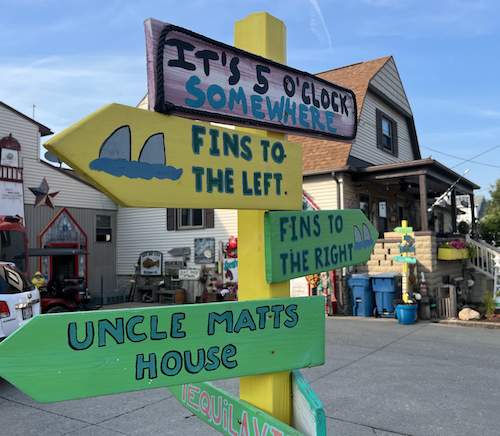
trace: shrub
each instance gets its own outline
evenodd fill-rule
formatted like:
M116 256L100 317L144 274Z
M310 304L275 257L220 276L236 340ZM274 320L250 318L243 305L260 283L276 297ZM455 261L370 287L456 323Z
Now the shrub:
M482 309L485 313L486 316L489 316L493 314L496 308L496 300L495 300L493 292L487 291L486 291L485 295L480 300L482 304ZM500 295L498 291L496 297L500 296Z

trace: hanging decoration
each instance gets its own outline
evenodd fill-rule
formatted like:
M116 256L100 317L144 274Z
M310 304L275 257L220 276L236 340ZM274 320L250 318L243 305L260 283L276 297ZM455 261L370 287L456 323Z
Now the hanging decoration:
M45 178L44 178L40 186L38 187L29 188L32 193L36 196L35 207L38 207L44 204L54 209L55 207L53 197L59 193L59 191L55 191L51 190Z

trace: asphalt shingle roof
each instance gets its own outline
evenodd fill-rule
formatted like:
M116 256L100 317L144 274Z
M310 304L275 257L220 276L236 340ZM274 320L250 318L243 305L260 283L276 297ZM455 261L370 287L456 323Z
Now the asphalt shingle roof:
M307 172L325 170L341 167L346 165L348 160L352 144L335 141L325 140L294 135L288 135L288 141L302 144L303 156L303 172ZM357 103L358 121L370 81L386 63L391 57L391 56L381 58L348 66L316 74L321 78L351 89L355 94Z

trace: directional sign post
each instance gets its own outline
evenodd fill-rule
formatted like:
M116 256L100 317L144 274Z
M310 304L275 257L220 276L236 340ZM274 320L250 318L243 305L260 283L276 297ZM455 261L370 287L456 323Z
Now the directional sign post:
M366 262L372 253L378 233L363 213L359 210L341 210L332 211L267 212L265 216L265 239L266 277L268 283L275 283L294 278Z
M400 254L401 252L403 256L397 256L393 257L393 261L401 262L403 266L402 283L402 294L403 300L406 304L409 298L408 287L408 264L416 264L416 257L412 256L408 256L408 252L409 253L415 252L415 240L409 234L413 232L413 228L407 226L407 221L403 219L401 227L396 227L394 231L402 234L402 242L398 245Z
M270 285L266 283L264 256L264 210L238 210L238 221L239 297L244 300L269 299L289 297L290 293L289 282L284 282ZM272 60L282 63L286 62L286 29L284 23L266 13L256 13L251 15L235 24L235 46ZM259 376L252 376L240 378L240 397L250 403L287 424L292 424L291 389L291 378L289 370ZM261 132L271 139L284 140L284 135L272 132ZM302 183L301 169L295 176Z
M209 124L161 114L117 104L110 104L95 112L46 142L44 146L121 206L146 207L253 209L300 209L302 202L301 178L297 177L302 167L302 154L300 145L255 134L227 129Z
M289 298L289 278L367 261L378 234L360 211L300 212L280 212L273 215L266 210L300 210L302 205L302 156L300 146L286 142L283 131L348 141L355 137L357 112L354 92L282 65L286 60L284 23L266 13L257 13L235 24L235 45L248 52L203 37L185 29L152 20L146 22L149 103L165 115L119 105L106 106L47 142L44 146L121 206L148 207L238 209L239 265L239 298L246 301L210 305L41 316L32 320L0 345L0 375L39 401L47 402L189 383L184 399L195 404L194 393L197 388L214 398L199 382L240 376L240 397L283 422L271 433L276 436L292 422L292 387L290 370L324 363L324 298L316 297L301 299ZM313 423L322 419L311 388L296 391L309 406ZM269 131L236 131L193 120L216 121L273 130ZM200 395L198 406L202 411L207 398ZM233 435L236 430L224 423L223 428ZM267 435L270 424L259 431ZM44 331L42 339L32 331ZM174 113L190 119L169 116ZM35 365L38 371L25 371Z
M39 402L50 402L228 378L315 366L324 364L324 299L317 297L266 300L185 306L170 306L140 309L129 309L43 315L35 317L0 344L0 375Z

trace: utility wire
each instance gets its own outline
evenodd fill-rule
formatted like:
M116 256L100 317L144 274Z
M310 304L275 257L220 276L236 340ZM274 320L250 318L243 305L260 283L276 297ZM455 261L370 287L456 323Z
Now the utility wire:
M467 162L471 162L472 160L489 152L495 149L500 147L500 145L498 145L494 147L479 154L463 162L452 167L450 168L452 169L462 164Z
M459 157L449 154L443 152L426 146L420 146L420 148L424 148L432 151L433 152L439 153L449 157L455 158L463 161L462 163L470 162L475 164L487 166L496 168L500 168L500 165L495 165L473 161L474 158L468 159L459 158ZM490 150L487 151L482 154L492 151ZM494 149L500 146L500 145L495 147L492 150ZM456 166L460 165L462 164L456 164L458 165ZM476 156L477 157L481 155Z

